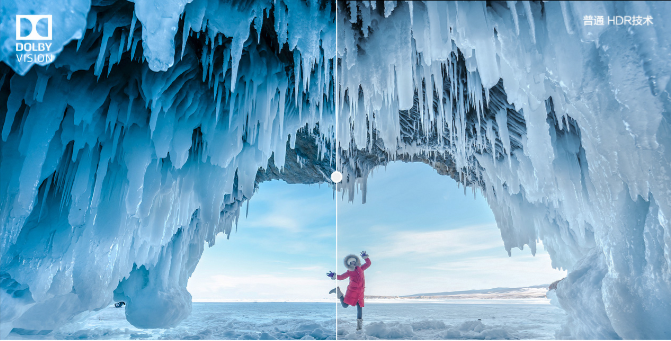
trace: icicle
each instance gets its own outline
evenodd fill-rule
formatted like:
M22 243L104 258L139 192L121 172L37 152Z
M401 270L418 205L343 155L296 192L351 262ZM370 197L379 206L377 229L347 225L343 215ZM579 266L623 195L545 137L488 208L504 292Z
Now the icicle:
M135 11L133 11L133 15L131 23L129 32L127 45L126 49L130 49L131 48L131 44L133 40L135 29L135 27L137 19Z
M535 29L535 25L533 16L529 1L523 1L524 8L525 10L528 23L529 23L531 36L533 44L536 44Z
M513 19L516 31L516 33L519 37L520 30L519 32L519 20L516 8L516 5L517 1L506 1L507 5L511 12L511 15Z

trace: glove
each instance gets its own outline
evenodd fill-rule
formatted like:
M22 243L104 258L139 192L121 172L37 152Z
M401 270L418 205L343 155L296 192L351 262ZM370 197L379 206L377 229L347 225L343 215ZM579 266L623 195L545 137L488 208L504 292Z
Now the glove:
M335 280L336 276L335 278L335 273L331 271L330 270L327 274L327 276L334 280Z
M369 257L369 255L365 252L367 251L362 251L360 254L363 259L368 259Z

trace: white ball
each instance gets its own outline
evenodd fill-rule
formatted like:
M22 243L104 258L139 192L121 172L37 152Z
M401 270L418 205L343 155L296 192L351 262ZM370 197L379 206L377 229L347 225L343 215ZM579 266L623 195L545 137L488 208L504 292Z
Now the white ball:
M334 183L338 183L342 181L342 173L341 173L338 171L334 171L331 175L331 179Z

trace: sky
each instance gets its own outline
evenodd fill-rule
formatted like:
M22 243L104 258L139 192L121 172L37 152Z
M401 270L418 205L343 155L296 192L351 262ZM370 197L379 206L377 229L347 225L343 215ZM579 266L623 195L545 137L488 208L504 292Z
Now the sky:
M366 271L366 295L404 295L502 287L521 287L551 283L566 276L566 272L552 269L548 253L539 244L535 258L528 247L523 250L513 249L511 258L505 249L492 212L483 196L478 191L475 196L470 188L466 191L448 176L441 176L432 168L422 163L392 162L385 168L377 168L368 180L366 202L362 205L360 192L351 203L347 195L338 197L338 258L365 250L370 256L373 265ZM338 273L344 272L344 265L339 261Z
M195 301L326 301L329 297L328 291L333 288L333 283L325 274L334 268L335 256L335 204L332 188L326 185L290 185L282 181L275 181L261 183L258 190L250 200L247 219L243 207L237 229L232 232L228 241L223 234L218 235L214 247L206 248L194 273L190 279L187 288Z
M345 255L366 250L374 264L366 272L366 295L403 295L501 287L520 287L550 283L565 276L567 272L552 269L549 256L542 245L538 245L536 257L532 256L529 248L512 250L512 257L508 257L493 215L484 198L468 189L466 194L450 177L438 175L436 171L425 164L394 162L385 167L377 168L368 180L367 203L362 205L360 193L352 203L340 192L335 199L333 189L326 185L290 185L280 181L263 182L249 204L249 214L241 213L237 230L231 233L230 240L220 233L213 248L206 248L187 288L196 301L329 301L328 292L335 284L324 275L329 271L345 272L342 259ZM338 283L344 291L347 280ZM338 229L336 233L336 201Z

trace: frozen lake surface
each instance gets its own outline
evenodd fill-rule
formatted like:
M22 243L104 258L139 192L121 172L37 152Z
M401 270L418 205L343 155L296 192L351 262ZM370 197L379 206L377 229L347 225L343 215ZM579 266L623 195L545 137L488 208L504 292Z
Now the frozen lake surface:
M8 338L34 339L38 338L61 339L223 339L240 339L244 340L265 339L335 339L335 303L265 303L237 302L235 303L194 303L191 315L176 327L169 329L138 329L129 324L125 319L124 309L111 306L102 310L97 314L76 325L69 326L69 330L52 333L48 335L19 335L11 332Z
M562 310L549 304L547 300L479 300L369 300L363 310L364 331L356 333L356 308L338 308L338 339L552 339L566 316ZM193 303L193 313L174 329L137 329L125 320L124 309L109 307L66 329L44 335L47 331L40 332L22 331L8 335L10 339L214 339L334 339L336 334L335 303Z
M338 308L338 339L546 339L555 339L555 331L559 329L565 318L565 311L550 304L548 299L482 300L431 300L416 302L421 300L368 300L363 310L364 331L356 333L356 307Z

